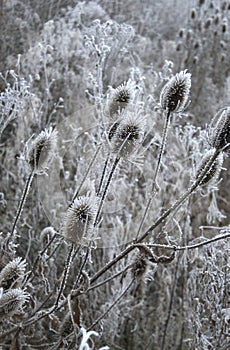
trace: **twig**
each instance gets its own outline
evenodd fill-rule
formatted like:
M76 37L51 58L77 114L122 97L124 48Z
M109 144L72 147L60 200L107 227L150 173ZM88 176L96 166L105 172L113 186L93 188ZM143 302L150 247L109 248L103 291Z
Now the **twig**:
M135 278L133 278L128 285L123 291L120 295L112 304L96 321L86 330L89 331L95 327L111 310L121 299L131 286L135 280Z

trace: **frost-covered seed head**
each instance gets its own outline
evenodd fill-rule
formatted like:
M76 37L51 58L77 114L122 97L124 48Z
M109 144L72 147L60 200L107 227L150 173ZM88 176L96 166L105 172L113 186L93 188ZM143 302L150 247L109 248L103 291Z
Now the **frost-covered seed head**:
M3 289L16 288L20 286L23 277L25 272L26 266L26 261L19 257L10 262L1 270L0 275L0 285Z
M28 161L32 169L39 172L40 171L45 169L49 163L54 153L56 147L57 139L57 132L51 128L50 129L46 129L39 134L31 144L29 148L28 157Z
M217 120L216 124L213 126L210 137L210 142L211 146L219 150L220 150L225 146L230 143L230 107L228 107L224 109L219 111L214 118L214 120Z
M205 176L202 180L200 184L200 186L203 186L214 182L218 179L221 169L223 162L223 155L224 154L220 153L211 165L208 171ZM196 172L196 178L198 178L201 173L205 168L205 167L208 163L213 155L215 151L215 149L211 149L206 153L202 159L200 164Z
M97 212L98 204L97 198L92 195L90 196L83 196L76 198L72 205L68 210L66 216L63 229L63 233L65 238L75 244L80 243L83 236L87 236L93 228L96 217Z
M29 296L29 294L25 291L21 289L11 289L4 293L3 293L1 298L0 299L0 319L8 318L16 314L21 312L24 305L28 300Z
M128 81L119 86L113 91L109 105L109 114L111 117L120 113L124 110L133 99L134 97L134 90L133 83L129 81Z
M187 73L187 69L178 73L169 80L163 88L161 92L160 99L160 103L162 108L170 112L178 112L182 111L185 107L188 100L189 95L191 86L191 74Z
M110 133L111 137L111 141L112 151L122 157L127 157L131 155L137 148L143 140L144 133L145 121L143 117L134 115L130 113L128 116L121 120L121 122L116 126L116 130L114 130L113 135Z

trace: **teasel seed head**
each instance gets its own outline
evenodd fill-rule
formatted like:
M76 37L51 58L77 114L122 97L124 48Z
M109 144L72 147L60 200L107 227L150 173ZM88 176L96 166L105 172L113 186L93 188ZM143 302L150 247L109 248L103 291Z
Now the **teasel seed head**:
M113 134L111 132L110 135L112 151L120 157L128 157L137 150L138 147L141 143L143 139L144 134L145 120L142 115L140 116L130 113L125 117L124 117L116 127Z
M31 167L34 171L39 173L41 171L45 169L48 165L54 153L56 147L57 139L57 132L51 128L47 129L46 129L39 134L32 142L29 148L28 155L28 161Z
M19 257L10 262L1 270L0 275L0 286L5 290L6 290L10 288L18 288L20 285L24 276L26 267L26 261Z
M212 128L209 138L211 146L217 149L218 150L220 150L228 144L230 143L230 107L229 107L222 109L217 112L217 113L213 120L215 121L211 123L216 123Z
M186 70L180 72L175 75L166 83L161 92L160 97L160 101L161 107L169 112L182 112L185 107L187 103L190 91L191 85L191 74L186 72L188 71Z
M67 211L64 223L63 230L64 237L68 240L75 244L82 243L82 238L85 237L87 238L93 230L97 212L98 202L97 198L93 194L88 196L81 196L75 199L73 203Z
M133 82L129 81L125 82L116 88L112 93L111 99L109 103L109 114L111 117L116 116L122 112L130 103L133 100L134 96L134 86Z
M223 155L221 152L213 162L209 168L205 176L202 180L199 185L202 186L212 183L214 183L218 179L221 169L223 162ZM200 164L196 172L196 178L198 178L202 171L203 171L213 155L215 151L215 149L211 149L206 153L202 159Z
M26 291L19 288L20 289L11 289L4 293L2 295L0 299L0 319L3 319L8 318L12 316L21 312L24 305L28 300L29 299L29 295Z

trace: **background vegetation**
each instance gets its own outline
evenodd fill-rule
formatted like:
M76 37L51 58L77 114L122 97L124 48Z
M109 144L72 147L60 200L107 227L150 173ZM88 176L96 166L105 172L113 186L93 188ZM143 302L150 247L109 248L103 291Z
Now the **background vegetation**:
M227 333L230 317L229 296L229 240L230 196L229 159L226 154L219 178L205 186L200 186L151 231L141 243L159 245L152 248L143 245L131 250L120 259L115 260L135 239L149 201L149 208L138 237L146 232L186 191L194 180L202 158L210 148L211 121L218 111L230 105L230 38L229 23L230 3L223 0L106 1L50 0L0 0L0 171L1 175L0 196L0 281L2 295L0 301L0 344L3 349L162 349L227 350L230 345ZM66 216L75 194L86 196L97 208L116 155L113 140L122 115L109 113L117 87L126 82L131 98L124 113L137 116L143 135L134 156L121 157L111 180L98 221L85 240L68 241L70 227L66 227ZM171 115L166 145L157 179L158 193L151 192L153 178L161 145L165 114L160 103L161 90L172 76L186 69L191 75L190 102L185 110ZM51 127L57 131L57 148L45 174L34 174L25 197L24 207L14 231L13 225L31 170L28 160L28 150L36 136ZM97 196L104 165L108 161L101 193ZM195 249L178 249L197 244ZM208 242L221 235L224 239Z

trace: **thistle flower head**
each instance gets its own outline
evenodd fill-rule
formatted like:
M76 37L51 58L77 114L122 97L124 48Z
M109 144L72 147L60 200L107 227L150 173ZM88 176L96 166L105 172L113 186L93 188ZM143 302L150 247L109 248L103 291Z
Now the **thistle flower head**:
M92 195L88 196L81 196L75 199L75 200L71 206L67 211L63 229L63 233L65 238L75 244L80 243L83 236L85 237L92 231L96 217L98 205L98 202L96 197Z
M203 186L208 184L213 183L218 179L221 169L223 162L223 155L224 154L220 153L210 166L205 176L200 183L200 186ZM201 161L201 162L198 167L196 173L196 177L197 179L204 170L214 153L215 151L215 149L211 149L205 154Z
M188 100L189 95L191 86L191 74L187 73L187 69L178 73L171 78L166 84L163 88L160 95L160 103L162 108L170 112L178 112L182 111L185 107Z
M129 81L125 82L113 90L111 98L109 104L109 114L110 116L114 116L122 112L134 98L134 86L133 82Z
M0 319L3 319L8 318L16 314L21 312L24 305L28 300L29 296L29 294L25 291L21 289L11 289L4 293L3 293L0 299Z
M19 287L23 277L25 273L26 265L26 261L19 257L10 262L1 270L0 275L0 286L5 290L11 288L15 288Z
M143 140L144 133L145 121L142 116L138 116L134 114L129 113L116 127L112 135L110 132L111 140L112 151L122 157L127 157L131 155L137 148Z
M219 150L220 150L225 146L230 143L230 107L229 107L219 110L214 118L213 126L209 137L209 138L211 146Z
M32 169L38 172L45 169L49 163L54 153L56 147L57 137L57 132L51 128L47 129L46 129L39 134L32 142L29 148L28 155L28 161Z

